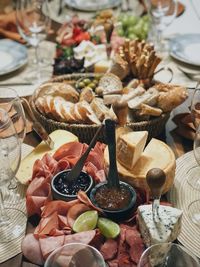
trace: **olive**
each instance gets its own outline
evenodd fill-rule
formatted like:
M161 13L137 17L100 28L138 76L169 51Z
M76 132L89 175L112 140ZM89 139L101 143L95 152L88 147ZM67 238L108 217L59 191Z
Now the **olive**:
M84 79L83 82L85 86L86 84L86 86L91 83L91 80L87 78L88 79Z
M81 89L85 87L85 86L84 82L79 82L78 85L78 89Z
M88 86L93 89L97 88L96 87L96 84L92 82L92 84L91 82Z
M100 80L94 79L93 82L95 85L98 85L99 81Z

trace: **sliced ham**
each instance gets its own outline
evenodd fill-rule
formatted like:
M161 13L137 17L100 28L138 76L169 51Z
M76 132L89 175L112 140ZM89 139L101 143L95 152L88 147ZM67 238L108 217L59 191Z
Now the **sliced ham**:
M60 200L55 200L57 201L52 201L47 204L43 209L41 217L48 217L53 213L56 211L59 214L57 215L62 215L66 216L69 209L71 207L79 202L78 200L74 200L67 202Z
M56 160L51 156L47 153L43 156L42 161L43 163L44 161L44 164L48 167L50 172L53 174L55 174L55 172L57 168L57 164L58 164Z
M60 247L64 244L64 239L65 239L64 235L60 235L62 236L55 236L43 238L40 238L39 241L42 253L44 259L46 259L51 252Z
M59 226L57 213L56 211L48 217L42 218L41 219L39 224L36 228L34 232L35 236L39 237L43 237L50 234L53 229L59 229Z
M72 228L75 221L78 217L80 215L84 212L90 210L90 206L89 208L86 204L79 203L77 204L76 204L69 209L67 215L67 219L68 225Z
M27 196L26 199L26 208L28 216L31 216L37 214L37 215L41 215L41 208L45 203L47 199L47 197L33 196Z
M23 254L29 261L38 265L43 265L44 263L44 258L43 258L39 242L34 236L33 234L27 234L24 238L21 245Z
M88 244L92 241L95 236L96 232L95 230L89 230L91 231L86 231L78 233L77 233L70 235L66 235L65 238L64 243L66 244L70 243L74 243L78 242L79 243Z
M93 205L93 204L87 195L84 191L79 191L77 195L77 196L80 201L93 209L94 209L102 213L102 210L99 208Z
M38 159L39 160L36 160L33 166L33 170L32 179L33 179L37 177L44 177L50 181L50 179L52 176L52 175L48 167L43 161Z
M111 260L116 256L118 248L118 244L116 240L112 239L107 239L106 241L101 247L100 251L103 256L105 260Z
M58 161L63 158L67 156L70 157L77 157L79 158L81 156L83 148L83 144L78 142L70 142L63 145L54 153L53 158Z

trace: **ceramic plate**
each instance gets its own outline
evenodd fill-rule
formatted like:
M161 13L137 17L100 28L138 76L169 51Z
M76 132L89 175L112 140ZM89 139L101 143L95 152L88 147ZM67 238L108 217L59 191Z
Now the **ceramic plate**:
M185 34L174 38L174 39L171 40L170 45L170 55L178 60L183 62L189 64L196 66L200 66L200 52L199 54L200 48L200 34Z
M0 75L8 74L9 73L13 71L18 69L27 63L28 59L27 54L27 48L24 46L14 41L7 39L4 39L0 40Z
M121 1L122 0L100 0L102 1L96 0L86 0L88 1L82 0L65 0L65 2L68 6L78 10L87 11L95 11L110 8L116 7L120 5Z

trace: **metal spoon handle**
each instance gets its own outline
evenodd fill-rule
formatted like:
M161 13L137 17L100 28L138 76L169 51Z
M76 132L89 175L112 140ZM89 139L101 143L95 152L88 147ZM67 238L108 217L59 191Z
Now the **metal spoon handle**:
M73 181L71 180L78 178L78 175L79 177L81 171L83 168L85 162L90 152L90 151L93 147L100 132L102 130L103 124L98 128L98 129L95 134L90 143L87 149L84 153L79 159L72 169L67 177L68 182L69 181Z
M111 187L119 188L119 182L117 166L116 161L116 148L115 129L115 121L108 119L106 121L105 119L106 135L107 141L109 153L109 158L110 164L108 174L108 178L107 176L108 182L108 186Z

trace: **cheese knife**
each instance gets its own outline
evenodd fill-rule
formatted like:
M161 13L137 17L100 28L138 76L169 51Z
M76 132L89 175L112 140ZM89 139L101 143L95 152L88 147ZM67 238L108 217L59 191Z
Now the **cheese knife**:
M155 219L156 215L159 216L159 212L160 200L164 184L165 184L166 178L164 171L159 168L153 168L149 170L146 176L146 180L151 192L152 198L153 198L152 207L153 219Z

